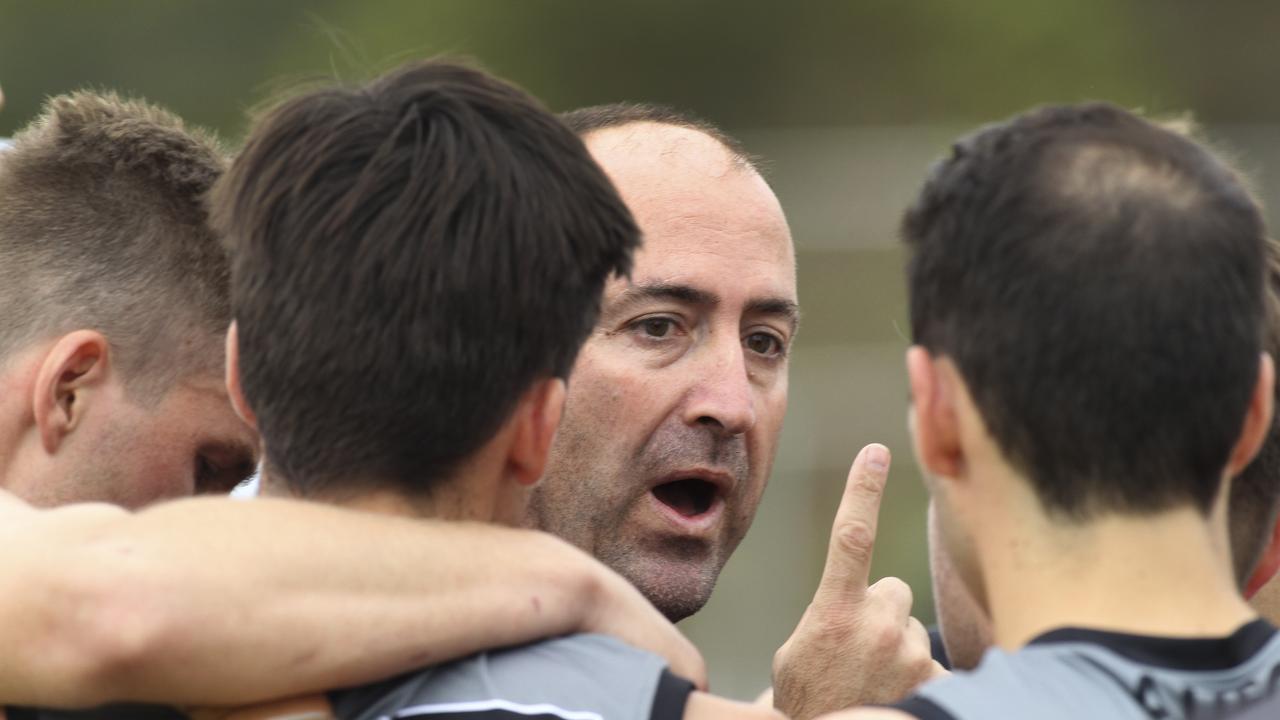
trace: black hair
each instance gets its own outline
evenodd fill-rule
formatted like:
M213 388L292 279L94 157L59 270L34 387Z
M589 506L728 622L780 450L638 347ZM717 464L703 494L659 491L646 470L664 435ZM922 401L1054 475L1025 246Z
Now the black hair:
M1233 172L1197 143L1107 104L1041 108L983 130L955 145L950 157L935 169L903 223L903 236L911 251L908 276L913 341L956 363L988 428L1007 458L1026 474L1047 510L1081 520L1100 512L1152 513L1186 503L1207 512L1219 487L1221 473L1238 438L1257 377L1263 313L1263 223L1259 209Z
M320 89L286 102L261 118L214 198L215 218L234 248L232 298L238 328L243 391L259 422L271 470L302 495L354 492L360 482L393 483L406 493L423 493L486 442L508 417L520 395L540 378L566 376L598 313L603 284L612 273L627 273L640 234L622 200L574 133L529 95L478 70L440 60L410 64L362 87Z

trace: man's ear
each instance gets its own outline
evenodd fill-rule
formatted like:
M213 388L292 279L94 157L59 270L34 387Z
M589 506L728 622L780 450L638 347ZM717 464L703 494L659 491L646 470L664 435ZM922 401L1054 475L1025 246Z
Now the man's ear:
M227 332L225 350L225 385L233 408L240 418L256 432L258 431L256 416L244 397L240 381L238 343L238 330L236 322L232 321Z
M916 345L907 350L906 361L912 404L910 409L913 434L918 459L929 474L938 477L956 477L964 465L960 439L960 430L954 402L954 388L949 387L950 380L941 373L939 364L924 347Z
M533 485L540 479L547 462L549 451L562 415L566 393L565 380L558 378L548 378L536 382L524 395L519 402L513 417L515 424L509 455L509 466L516 481L523 485Z
M1244 594L1246 598L1250 598L1275 577L1280 568L1280 520L1273 527L1270 540L1257 566L1247 582Z
M1234 478L1254 459L1268 436L1271 427L1274 399L1274 366L1271 356L1264 352L1260 359L1255 384L1239 438L1231 453L1226 475Z
M114 378L107 339L99 331L79 330L60 337L46 354L38 370L32 398L34 419L45 451L52 454L57 451L64 439L82 423L89 405Z

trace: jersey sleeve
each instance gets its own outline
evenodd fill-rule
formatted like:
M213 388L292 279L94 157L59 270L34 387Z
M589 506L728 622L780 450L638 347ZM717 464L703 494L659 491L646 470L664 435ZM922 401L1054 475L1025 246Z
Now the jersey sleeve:
M653 720L679 720L683 718L689 697L694 689L693 683L686 679L678 677L665 668L660 676L649 717Z
M910 715L920 720L958 720L951 713L929 699L918 696L912 696L890 707Z
M576 635L483 654L413 673L384 683L330 694L330 700L338 720L428 720L671 720L682 717L692 684L670 674L663 659L601 635Z

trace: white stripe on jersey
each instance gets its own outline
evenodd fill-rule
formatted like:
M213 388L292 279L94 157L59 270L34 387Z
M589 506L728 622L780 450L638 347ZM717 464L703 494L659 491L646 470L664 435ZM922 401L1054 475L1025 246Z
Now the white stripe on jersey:
M602 716L596 712L567 710L551 704L522 704L500 699L420 705L405 708L389 716L382 716L381 720L403 720L440 714L450 713L481 712L489 710L500 710L522 715L551 715L568 720L603 720Z

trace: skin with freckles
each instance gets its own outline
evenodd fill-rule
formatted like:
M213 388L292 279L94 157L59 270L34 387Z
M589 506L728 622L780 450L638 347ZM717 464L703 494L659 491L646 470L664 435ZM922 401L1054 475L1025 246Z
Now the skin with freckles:
M668 618L679 619L695 613L708 599L719 572L748 529L766 486L786 408L788 354L798 321L794 249L779 202L761 177L729 154L719 143L695 130L642 122L593 132L583 139L632 210L645 236L630 279L615 279L607 286L600 321L583 348L571 376L565 413L543 481L533 493L530 524L557 534L598 557L636 585Z

